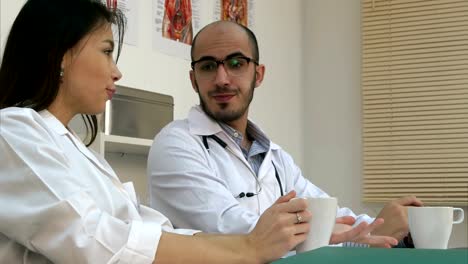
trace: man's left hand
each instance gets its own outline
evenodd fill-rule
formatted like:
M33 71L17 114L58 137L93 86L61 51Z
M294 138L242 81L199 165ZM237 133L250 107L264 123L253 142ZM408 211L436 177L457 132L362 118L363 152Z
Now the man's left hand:
M384 223L376 228L372 231L372 235L385 236L389 236L393 237L399 241L408 235L409 230L408 226L407 211L407 206L421 206L424 204L414 196L406 196L399 199L389 202L380 212L376 218L384 218Z

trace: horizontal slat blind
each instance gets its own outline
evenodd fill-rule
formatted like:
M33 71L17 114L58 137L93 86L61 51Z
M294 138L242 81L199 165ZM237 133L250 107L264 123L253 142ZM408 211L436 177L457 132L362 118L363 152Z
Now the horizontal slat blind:
M369 202L385 202L405 195L414 194L428 204L468 205L468 0L362 0L362 53L363 139L363 200Z

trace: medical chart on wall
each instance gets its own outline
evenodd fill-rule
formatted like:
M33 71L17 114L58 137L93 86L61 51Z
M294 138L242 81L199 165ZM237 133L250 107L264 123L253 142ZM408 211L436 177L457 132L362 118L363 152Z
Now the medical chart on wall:
M119 8L124 14L126 18L126 26L124 39L124 43L129 45L136 46L138 45L138 36L137 32L138 28L138 0L101 0L106 4L108 8Z
M223 20L232 21L250 28L252 28L254 24L254 0L216 0L215 3L213 20Z
M201 26L200 19L200 0L153 0L153 50L188 60L190 60L190 48L194 34L199 31Z

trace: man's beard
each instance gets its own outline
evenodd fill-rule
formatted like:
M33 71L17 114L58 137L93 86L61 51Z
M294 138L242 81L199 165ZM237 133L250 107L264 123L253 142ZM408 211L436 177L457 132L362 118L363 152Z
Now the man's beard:
M246 101L242 102L244 104L240 106L240 109L228 111L222 111L228 107L229 103L224 103L218 104L222 110L217 112L213 112L208 108L206 103L203 99L199 91L198 84L195 79L195 84L197 89L201 107L207 115L216 121L224 123L229 123L239 119L244 115L253 99L256 77L254 77L251 83L250 88L248 92L248 96ZM217 86L215 92L220 93L231 91L227 88Z

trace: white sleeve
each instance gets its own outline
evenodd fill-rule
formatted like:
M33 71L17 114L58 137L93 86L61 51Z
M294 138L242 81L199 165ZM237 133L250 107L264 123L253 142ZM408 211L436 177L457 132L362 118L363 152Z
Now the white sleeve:
M122 219L100 209L97 200L111 198L106 196L92 197L85 186L80 184L80 177L85 175L73 175L68 163L67 153L63 153L59 142L40 120L40 116L14 115L7 116L4 111L0 113L0 232L32 251L42 255L54 263L131 263L152 263L161 234L161 225L139 219Z
M312 183L302 175L300 168L295 164L291 156L285 152L281 150L281 154L282 162L286 168L286 174L293 178L292 186L290 190L295 190L298 197L329 197L329 195L321 189ZM370 223L375 219L365 214L357 215L350 209L345 207L339 207L337 210L337 217L348 216L353 216L356 220L355 226L356 225L363 221ZM338 199L339 202L339 196Z
M251 231L259 218L258 214L239 204L230 191L226 182L220 177L216 175L216 171L210 166L209 153L205 150L201 139L195 138L181 128L168 127L162 130L156 138L150 151L148 159L148 178L150 182L150 195L151 207L165 214L177 228L188 228L197 229L212 233L247 233Z

